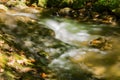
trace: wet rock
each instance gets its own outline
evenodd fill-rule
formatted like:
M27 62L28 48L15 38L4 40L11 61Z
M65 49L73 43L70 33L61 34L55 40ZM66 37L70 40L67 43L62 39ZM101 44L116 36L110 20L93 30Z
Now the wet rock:
M39 13L43 11L43 8L36 8L38 9L34 8L25 8L21 10L22 12L31 13Z
M17 12L9 11L5 14L4 13L0 13L0 20L1 24L3 24L7 25L11 28L14 28L18 25L16 23L20 21L26 23L30 22L31 23L35 23L37 18L34 14L24 13Z
M58 13L60 14L58 15L65 16L69 16L71 14L72 10L72 9L68 7L64 7L66 8L60 9Z
M8 9L5 5L1 4L0 5L0 13L3 12L7 12L8 10Z
M25 3L25 0L17 1L19 0L9 0L6 4L7 6L12 7L16 7L22 9L27 7Z
M90 40L89 46L103 50L108 50L112 49L112 44L110 40L106 38L102 37L98 37L100 38L94 39L91 41Z

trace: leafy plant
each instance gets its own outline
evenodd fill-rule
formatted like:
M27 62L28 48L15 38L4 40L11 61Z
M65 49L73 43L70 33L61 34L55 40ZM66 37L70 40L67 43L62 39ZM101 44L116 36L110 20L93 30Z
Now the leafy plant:
M115 8L120 7L120 3L119 5L120 1L120 0L98 0L96 3L96 5L100 5L103 6L101 5L109 7L110 9L114 9Z

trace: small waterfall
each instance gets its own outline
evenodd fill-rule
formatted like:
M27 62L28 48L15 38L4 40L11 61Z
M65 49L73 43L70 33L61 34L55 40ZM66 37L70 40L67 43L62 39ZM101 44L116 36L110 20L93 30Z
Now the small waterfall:
M71 43L75 41L82 42L83 41L87 41L90 37L90 35L87 30L78 29L80 30L76 32L75 33L70 31L69 32L69 27L73 29L73 31L75 27L77 29L78 26L73 26L75 25L68 22L58 22L54 20L50 19L45 21L47 22L45 24L50 28L53 30L54 30L56 36L55 37L60 40L67 43ZM81 27L85 27L82 25L80 26L79 27L83 28Z

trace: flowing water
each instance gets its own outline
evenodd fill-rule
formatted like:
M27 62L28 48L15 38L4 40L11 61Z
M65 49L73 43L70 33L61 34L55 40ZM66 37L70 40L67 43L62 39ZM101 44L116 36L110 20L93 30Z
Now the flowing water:
M9 23L10 20L5 23L12 28L4 28L6 27L0 28L4 31L17 37L17 43L21 43L24 49L27 47L30 51L35 53L36 49L38 51L43 49L47 52L48 52L51 59L49 64L48 65L48 66L52 71L46 80L120 80L120 44L120 26L114 26L102 24L88 23L82 22L78 22L74 20L67 19L61 18L45 18L43 19L38 19L37 26L35 25L30 25L32 24L26 25L26 23L24 27L21 22L20 25L13 22L13 21ZM102 37L107 39L107 41L111 41L110 45L112 45L110 49L106 50L95 47L90 47L89 45L92 40L99 38L100 37ZM62 45L64 45L63 43L70 45L74 47L70 47L66 50L65 51L63 46L62 48L62 52L58 44L57 48L48 48L52 45L50 44L56 44L54 40L60 40L58 41L60 41ZM24 16L36 19L35 15L27 13L14 13L16 14L7 13L7 17L9 14L9 17L14 16L12 17L19 16ZM39 32L41 31L44 30L42 31L48 34L47 38L40 37ZM53 31L55 36L54 37L55 39L50 34L45 31L47 28ZM39 25L43 25L43 28L39 30ZM11 31L7 30L9 29L13 30ZM15 22L16 19L13 18ZM45 46L49 46L49 47L45 47ZM30 32L28 31L33 30ZM36 52L37 53L33 55L35 55L38 53ZM36 41L31 41L34 40Z
M63 42L73 45L77 46L77 48L72 49L74 48L67 50L69 51L64 52L58 57L53 59L49 65L48 65L54 72L57 76L56 75L55 79L49 79L52 80L105 80L103 79L112 80L119 80L120 78L120 49L119 51L120 47L120 27L118 26L114 26L102 24L83 23L80 23L76 21L63 19L58 19L58 18L56 19L46 19L43 21L46 26L51 29L55 32L55 38L60 40ZM89 47L90 41L95 39L99 37L109 38L108 39L108 41L112 41L112 45L110 50L103 50L95 48ZM54 56L53 54L52 56Z

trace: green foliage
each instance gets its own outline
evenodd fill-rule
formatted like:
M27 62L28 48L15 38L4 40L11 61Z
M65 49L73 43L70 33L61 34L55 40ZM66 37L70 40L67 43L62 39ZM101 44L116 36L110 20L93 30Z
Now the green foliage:
M74 8L78 8L83 7L84 3L88 0L72 0L74 1L72 7Z
M47 7L55 7L60 5L61 4L61 0L55 0L57 1L52 0L48 0L47 3Z
M82 7L86 5L84 5L87 1L91 1L93 5L94 4L96 8L96 5L98 9L100 6L105 6L109 8L110 9L114 9L120 7L120 3L119 5L120 1L120 0L31 0L25 1L27 2L20 0L22 1L14 0L16 1L11 1L11 0L7 2L9 5L16 5L20 4L21 5L25 5L25 3L29 3L30 5L34 4L41 7L47 7L45 6L50 7L54 7L58 8L69 7L75 9L81 8Z
M46 1L46 5L49 7L58 7L56 8L61 7L70 7L74 9L77 9L82 7L86 5L84 5L87 1L91 1L94 6L95 4L95 8L97 6L98 9L100 6L108 7L110 9L114 9L120 7L120 3L119 5L120 1L120 0L95 0L97 1L89 0L55 0L57 1L53 0L46 0L48 1L44 0Z
M47 2L47 0L38 0L38 6L45 7Z
M53 0L48 0L47 2L47 6L50 7L66 7L79 8L83 6L83 4L88 0L55 0L57 1Z
M96 5L106 6L110 8L110 9L114 9L115 8L120 7L120 6L119 2L120 4L120 0L98 0L96 3Z

